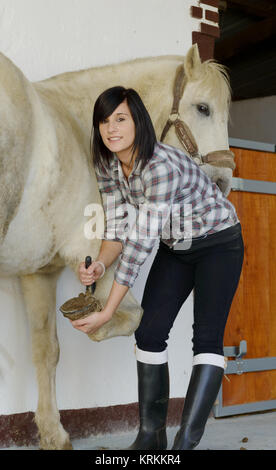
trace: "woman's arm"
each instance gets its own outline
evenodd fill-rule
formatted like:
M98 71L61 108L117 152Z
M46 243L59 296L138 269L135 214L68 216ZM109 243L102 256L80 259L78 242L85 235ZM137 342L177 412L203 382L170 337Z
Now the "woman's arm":
M129 289L129 287L118 283L114 280L108 299L104 309L109 320L116 311L119 305L127 293Z
M105 267L108 267L112 265L112 264L118 257L122 251L122 243L118 241L113 241L103 240L99 254L96 261L100 261L104 263Z

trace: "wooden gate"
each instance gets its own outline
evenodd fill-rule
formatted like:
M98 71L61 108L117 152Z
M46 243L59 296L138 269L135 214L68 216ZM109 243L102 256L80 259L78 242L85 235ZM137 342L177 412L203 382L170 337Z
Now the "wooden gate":
M235 154L237 167L234 173L233 186L229 199L235 206L242 226L245 248L245 257L240 282L231 309L224 337L225 355L229 358L226 373L214 411L215 417L272 409L276 409L276 182L276 160L275 145L271 149L275 153L239 148L232 148Z

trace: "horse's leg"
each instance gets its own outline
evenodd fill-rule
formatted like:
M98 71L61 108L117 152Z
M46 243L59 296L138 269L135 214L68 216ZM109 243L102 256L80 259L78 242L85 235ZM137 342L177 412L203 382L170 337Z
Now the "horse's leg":
M22 289L30 323L32 342L33 359L36 369L38 385L38 406L35 416L35 420L39 430L40 436L40 448L45 449L68 449L72 448L68 434L63 428L60 422L60 416L57 408L55 382L56 367L59 356L59 347L56 330L56 274L34 274L21 277Z

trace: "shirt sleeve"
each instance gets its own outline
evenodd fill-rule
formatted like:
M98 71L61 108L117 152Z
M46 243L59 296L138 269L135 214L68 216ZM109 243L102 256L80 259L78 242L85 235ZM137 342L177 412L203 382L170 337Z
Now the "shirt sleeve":
M125 228L128 218L126 201L125 201L120 189L119 189L115 180L107 173L102 173L99 169L95 169L99 190L101 195L105 218L105 229L103 238L106 240L119 241L124 243L125 235Z
M115 279L118 283L132 287L139 272L141 266L150 254L154 246L156 241L161 235L170 217L171 207L176 195L179 190L181 177L179 171L168 162L157 163L159 164L152 164L143 174L141 178L144 189L145 202L139 205L139 209L136 210L136 218L126 239L120 259L115 272Z

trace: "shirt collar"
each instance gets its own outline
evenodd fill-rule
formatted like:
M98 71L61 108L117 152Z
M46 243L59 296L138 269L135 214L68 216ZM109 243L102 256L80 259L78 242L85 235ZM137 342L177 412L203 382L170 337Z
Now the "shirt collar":
M117 158L115 154L113 154L113 157L110 162L110 168L114 171L119 171L119 167L120 163L119 159ZM140 175L141 171L141 166L142 162L140 160L140 162L136 159L134 163L134 166L130 175Z
M141 171L141 169L142 161L138 161L136 158L133 169L131 173L131 175L140 175Z

